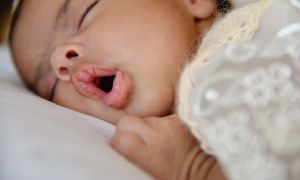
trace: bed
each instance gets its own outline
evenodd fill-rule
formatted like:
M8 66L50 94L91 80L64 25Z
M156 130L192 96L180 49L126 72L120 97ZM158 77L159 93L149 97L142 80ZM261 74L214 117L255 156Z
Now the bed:
M0 49L0 154L0 180L61 180L80 180L123 179L137 180L151 179L148 175L127 161L110 147L110 140L116 128L112 125L93 117L64 108L42 99L33 94L26 89L20 78L15 70L8 52L7 46L1 44Z

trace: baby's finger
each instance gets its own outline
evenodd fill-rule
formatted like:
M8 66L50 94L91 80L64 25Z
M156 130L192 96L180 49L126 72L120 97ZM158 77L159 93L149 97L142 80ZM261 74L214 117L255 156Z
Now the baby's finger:
M175 114L172 115L164 117L149 117L144 119L147 124L153 128L169 127L173 127L176 123L176 125L178 124L182 124L177 115Z
M128 160L140 165L144 165L146 163L144 157L147 150L146 147L146 145L142 139L134 133L133 133L126 131L118 130L112 139L112 147L115 149L120 153L125 156Z
M157 125L161 122L159 121L162 121L162 118L156 117L147 117L149 118L144 118L144 122L148 124L149 126L153 128L154 126L154 128L158 126Z
M121 119L120 119L117 125L117 130L126 131L134 133L139 136L143 138L150 134L151 132L151 128L144 120L137 117L131 116L127 116Z

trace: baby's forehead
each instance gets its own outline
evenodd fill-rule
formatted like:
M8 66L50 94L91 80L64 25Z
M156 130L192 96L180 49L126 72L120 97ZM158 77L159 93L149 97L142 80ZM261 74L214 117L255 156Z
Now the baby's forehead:
M34 85L36 77L39 76L35 71L39 68L40 62L47 63L50 63L44 60L48 59L50 49L50 45L53 38L53 22L55 18L55 12L58 11L48 7L47 3L40 1L24 1L20 10L17 21L14 25L12 34L11 43L12 53L18 69L21 75L26 82L31 85Z

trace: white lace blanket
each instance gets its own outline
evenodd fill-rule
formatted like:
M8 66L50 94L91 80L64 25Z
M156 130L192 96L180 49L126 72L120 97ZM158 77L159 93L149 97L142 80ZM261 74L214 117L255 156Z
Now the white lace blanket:
M223 46L207 58L205 63L192 71L185 72L189 78L192 89L190 94L186 94L179 102L188 106L179 106L180 115L191 128L198 139L204 143L203 148L208 152L213 154L220 160L230 179L237 180L300 180L300 174L300 0L273 0L262 14L259 28L251 40L244 42L238 42ZM181 89L186 88L185 82L181 82Z

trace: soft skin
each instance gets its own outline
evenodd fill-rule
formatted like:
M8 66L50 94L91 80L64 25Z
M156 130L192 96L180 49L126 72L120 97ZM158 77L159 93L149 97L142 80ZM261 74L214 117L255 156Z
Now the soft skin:
M211 156L204 153L201 149L199 143L192 135L188 128L178 119L177 115L171 115L166 117L153 117L141 119L133 116L127 116L121 119L118 124L116 133L112 141L112 146L129 160L138 165L157 179L164 180L227 180L222 170L216 160Z
M191 56L199 39L203 35L203 31L211 24L216 4L215 0L129 0L101 0L87 13L80 27L78 27L88 7L93 4L95 0L72 0L63 12L62 8L65 0L53 0L49 1L39 0L25 0L22 5L19 18L12 32L12 52L18 68L22 76L29 86L44 98L49 98L53 87L56 83L53 101L58 104L99 118L115 124L120 119L128 114L140 117L169 115L173 110L176 84L181 71ZM72 78L78 70L88 65L117 69L126 74L130 88L126 105L116 108L98 99L86 95L77 89ZM61 16L57 15L61 10Z

